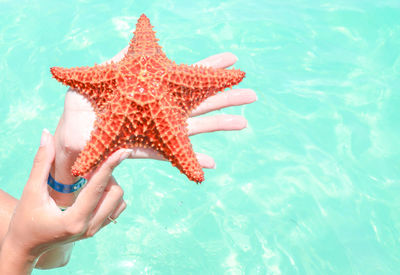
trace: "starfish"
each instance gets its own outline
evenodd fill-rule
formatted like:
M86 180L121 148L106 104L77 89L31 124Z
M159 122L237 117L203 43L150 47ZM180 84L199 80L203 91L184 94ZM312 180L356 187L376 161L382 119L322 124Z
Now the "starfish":
M142 13L138 21L126 54L119 62L89 67L66 68L54 67L50 69L54 78L62 83L75 89L90 101L96 114L96 119L90 138L74 163L71 170L72 174L76 176L84 176L107 158L118 149L138 147L152 148L161 154L191 180L200 183L204 180L204 174L192 148L188 135L187 120L191 111L206 99L220 91L237 84L244 78L245 73L235 69L216 69L200 66L183 64L179 65L168 59L162 50L149 19Z

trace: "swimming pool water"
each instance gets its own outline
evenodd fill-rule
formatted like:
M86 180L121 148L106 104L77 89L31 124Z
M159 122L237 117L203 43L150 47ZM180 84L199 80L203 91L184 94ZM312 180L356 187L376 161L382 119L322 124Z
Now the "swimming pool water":
M149 17L168 57L179 63L192 63L213 54L230 51L240 58L235 66L248 73L239 87L255 89L259 100L254 104L216 112L242 114L248 119L249 125L244 131L206 134L192 138L195 150L212 155L217 163L217 170L206 171L206 180L201 186L190 182L168 163L146 160L126 160L114 174L125 191L128 208L115 225L111 224L94 238L77 243L69 266L51 271L34 270L34 274L398 274L400 270L400 199L400 124L400 5L400 1L321 1L234 0L224 1L88 1L4 1L0 2L0 187L15 196L20 196L39 142L41 131L45 127L54 132L63 107L63 99L66 89L49 76L50 66L80 66L103 62L126 46L139 16L144 13Z

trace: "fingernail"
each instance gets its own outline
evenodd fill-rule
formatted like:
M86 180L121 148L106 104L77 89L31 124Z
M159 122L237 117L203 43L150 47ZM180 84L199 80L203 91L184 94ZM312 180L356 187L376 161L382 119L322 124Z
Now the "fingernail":
M43 129L40 143L40 147L42 147L46 145L48 141L49 137L49 132L46 128L44 129Z
M258 96L256 92L253 90L252 91L255 95L255 101L259 100L258 99Z
M248 123L246 119L244 119L243 123L242 121L242 128L243 126L242 130L243 129L248 127Z
M121 162L130 156L133 151L132 149L124 149L122 153L121 153L119 158L119 162Z

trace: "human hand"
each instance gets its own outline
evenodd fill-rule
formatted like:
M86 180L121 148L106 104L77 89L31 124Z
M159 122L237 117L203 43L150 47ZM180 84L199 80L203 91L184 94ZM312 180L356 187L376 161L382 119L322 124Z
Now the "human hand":
M70 167L90 137L96 117L89 101L83 96L71 89L66 93L64 111L56 132L57 147L61 153L57 153L57 159L59 155L69 158L68 165L59 165L59 167ZM223 130L240 130L246 127L247 122L244 117L236 115L226 115L222 114L206 117L197 117L197 116L216 110L231 106L247 104L254 102L257 98L254 92L248 89L235 89L219 93L203 102L199 107L192 112L191 116L188 120L188 127L189 135L204 133ZM234 64L237 59L233 54L227 53L212 56L201 61L195 64L219 68L225 68ZM150 148L138 148L134 148L130 158L145 158L164 159L159 153ZM215 167L214 161L210 156L202 154L197 154L200 165L204 168L211 168ZM119 61L127 51L127 47L109 61Z
M54 139L48 131L43 131L40 147L35 158L31 173L20 200L11 219L8 231L3 241L0 252L0 274L25 274L30 272L37 258L45 252L59 246L92 236L111 221L107 218L116 219L126 207L122 190L111 175L113 170L130 152L129 150L120 150L116 152L95 171L91 175L86 185L82 190L73 205L62 213L47 191L47 179L55 154Z

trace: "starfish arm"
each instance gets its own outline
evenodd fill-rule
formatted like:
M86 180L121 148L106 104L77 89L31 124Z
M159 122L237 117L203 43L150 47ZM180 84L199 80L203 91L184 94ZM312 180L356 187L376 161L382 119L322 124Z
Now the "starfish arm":
M92 67L63 68L59 67L53 67L50 69L54 78L65 85L79 89L78 92L88 97L96 103L97 107L100 107L106 101L110 91L115 85L115 80L117 76L114 66L115 64L111 63L106 65L96 65Z
M217 69L201 66L194 65L190 66L185 64L177 65L173 64L169 69L165 77L166 82L170 88L171 92L175 95L183 108L189 112L195 108L207 98L226 88L230 88L242 81L245 76L245 72L235 69Z
M159 39L156 38L155 33L149 19L143 14L142 14L139 19L136 25L136 30L135 30L133 38L131 39L127 54L126 54L125 58L131 57L135 58L139 56L145 56L160 55L164 57L166 56L162 51L161 47L158 43Z
M188 133L186 119L187 121L187 116L180 107L174 105L171 97L167 96L159 100L160 105L165 107L161 108L155 116L154 122L158 140L155 147L151 146L158 151L176 167L191 180L200 183L204 180L204 174L192 148Z
M178 128L183 128L180 127L175 126L170 128L170 132L175 132L175 135L165 136L162 139L162 152L166 158L170 161L173 166L176 167L191 180L200 183L204 180L204 173L196 157L189 139L187 131L188 130L184 131Z
M89 172L101 162L105 161L113 152L120 148L118 145L118 136L115 134L121 132L125 118L120 113L113 113L109 110L107 110L95 121L94 130L92 131L90 140L88 141L76 160L71 170L74 176L83 176Z
M164 148L168 148L167 152L169 152L167 159L184 174L189 178L187 179L200 183L204 181L204 173L196 157L189 139L187 133L180 132L166 140L163 140L164 144Z

